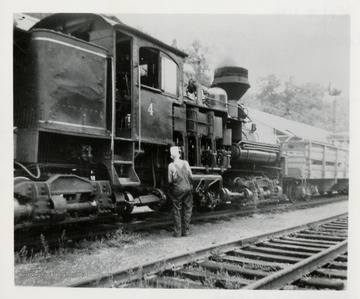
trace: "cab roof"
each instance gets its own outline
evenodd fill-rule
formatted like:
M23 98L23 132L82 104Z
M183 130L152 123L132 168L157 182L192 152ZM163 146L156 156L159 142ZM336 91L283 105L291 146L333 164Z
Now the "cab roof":
M187 57L187 54L182 51L167 44L151 36L123 23L115 17L111 17L100 14L82 13L58 13L46 17L34 25L30 30L35 29L48 29L62 32L68 34L72 34L82 32L90 32L96 30L104 30L109 29L112 27L117 30L129 32L141 38L149 41L179 56L183 58Z

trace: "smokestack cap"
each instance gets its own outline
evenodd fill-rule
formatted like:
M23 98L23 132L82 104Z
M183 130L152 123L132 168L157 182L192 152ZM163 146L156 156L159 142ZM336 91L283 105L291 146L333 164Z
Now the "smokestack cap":
M246 84L250 86L248 79L248 70L244 68L231 66L231 67L228 66L226 67L217 68L215 71L213 85L215 85L219 83L239 83Z
M239 100L245 93L250 87L248 79L248 70L244 68L232 66L225 66L227 67L216 68L214 75L214 79L212 85L214 87L219 87L224 89L227 93L229 99Z

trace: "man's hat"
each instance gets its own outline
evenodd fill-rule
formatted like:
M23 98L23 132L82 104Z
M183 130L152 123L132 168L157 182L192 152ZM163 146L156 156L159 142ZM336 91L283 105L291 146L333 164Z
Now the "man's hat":
M179 147L175 146L172 146L170 149L170 153L172 157L180 157L180 154Z

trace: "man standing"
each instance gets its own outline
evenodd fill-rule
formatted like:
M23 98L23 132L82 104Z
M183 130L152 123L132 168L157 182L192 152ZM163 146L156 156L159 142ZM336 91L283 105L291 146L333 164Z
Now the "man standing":
M170 148L170 152L173 162L169 164L168 169L168 181L170 185L173 202L174 224L174 237L188 236L190 234L189 230L193 204L193 198L192 194L193 190L192 179L192 172L190 167L187 161L180 159L180 152L178 147L175 146Z

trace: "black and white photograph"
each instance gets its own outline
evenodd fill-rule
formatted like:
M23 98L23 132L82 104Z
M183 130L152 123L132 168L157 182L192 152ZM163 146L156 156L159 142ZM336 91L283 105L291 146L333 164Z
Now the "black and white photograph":
M91 296L207 297L274 296L353 298L359 273L357 226L356 156L358 141L356 136L358 96L356 92L359 37L356 16L360 4L356 1L335 1L300 6L273 0L264 6L200 1L161 5L166 2L112 2L86 6L56 5L15 5L6 11L6 66L2 73L6 78L3 115L4 181L1 234L7 244L0 261L7 265L0 275L12 298L33 297Z

